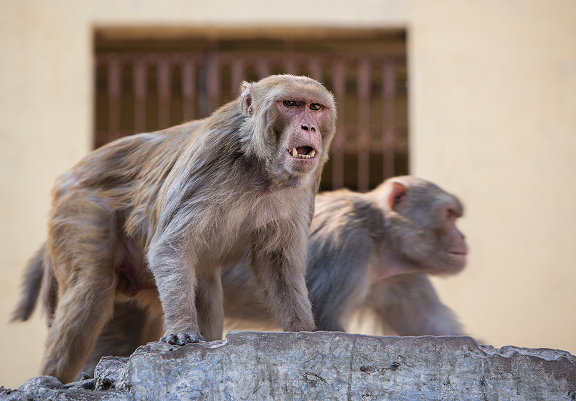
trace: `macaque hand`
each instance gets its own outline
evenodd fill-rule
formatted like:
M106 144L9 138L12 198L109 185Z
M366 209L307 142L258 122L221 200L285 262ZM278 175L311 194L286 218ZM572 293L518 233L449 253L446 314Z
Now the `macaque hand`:
M192 343L205 342L205 340L201 334L193 332L183 332L179 333L168 333L159 340L172 345L179 345L183 346L188 343Z

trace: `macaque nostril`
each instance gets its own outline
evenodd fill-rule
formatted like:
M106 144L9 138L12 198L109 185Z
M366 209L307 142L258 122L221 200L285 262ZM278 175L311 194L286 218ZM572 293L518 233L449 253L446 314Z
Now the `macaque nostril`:
M310 128L306 125L302 125L301 128L306 131L310 130L308 129Z

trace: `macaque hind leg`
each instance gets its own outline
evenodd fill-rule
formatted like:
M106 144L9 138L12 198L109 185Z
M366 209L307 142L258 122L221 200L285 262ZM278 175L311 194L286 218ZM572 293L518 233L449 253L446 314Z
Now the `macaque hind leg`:
M292 243L286 243L283 248L275 250L262 249L253 251L251 267L257 283L270 307L278 323L284 331L315 331L315 326L305 281L306 255L300 250L305 249L306 235L302 235L300 239ZM262 232L262 238L265 238L266 233Z
M73 379L89 356L102 329L112 315L115 294L116 280L113 267L116 235L116 229L114 216L106 200L90 192L77 191L57 201L49 226L49 235L47 243L51 258L51 265L58 282L59 300L48 335L42 366L42 374L55 376L63 382L67 382Z
M71 381L83 365L91 352L102 329L111 316L113 311L114 291L115 283L112 276L97 276L88 271L84 271L85 275L79 275L77 283L63 293L53 322L48 334L45 353L42 365L42 374L55 376L63 382Z
M128 356L133 353L136 348L146 342L141 337L147 323L148 313L146 309L136 304L136 302L128 301L130 302L114 303L114 309L113 316L107 323L98 337L95 347L87 361L82 368L83 372L93 375L94 369L103 356ZM153 339L157 340L160 336L160 333Z
M158 241L153 241L148 252L148 261L150 266L155 266L153 272L164 314L166 332L161 341L175 345L184 345L205 340L200 333L196 305L196 287L197 281L195 267L195 260L186 259L181 250L171 244L170 235L166 235Z

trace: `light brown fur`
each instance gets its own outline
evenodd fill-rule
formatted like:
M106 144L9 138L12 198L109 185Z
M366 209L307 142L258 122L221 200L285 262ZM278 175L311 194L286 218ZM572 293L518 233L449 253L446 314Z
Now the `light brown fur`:
M309 78L283 75L270 77L255 83L244 83L240 98L222 107L207 119L188 123L162 131L123 138L92 152L58 180L54 188L44 266L45 294L58 287L58 297L46 295L53 307L42 372L69 381L76 375L95 346L101 332L115 329L107 325L120 305L131 307L127 302L136 301L154 321L163 312L166 334L161 340L176 344L219 338L222 331L222 292L219 268L239 262L249 254L255 281L282 328L289 331L314 330L314 324L305 284L306 243L314 199L330 142L334 134L336 113L333 97L321 84ZM15 319L23 319L30 310L20 306L15 313ZM311 157L291 156L292 148Z

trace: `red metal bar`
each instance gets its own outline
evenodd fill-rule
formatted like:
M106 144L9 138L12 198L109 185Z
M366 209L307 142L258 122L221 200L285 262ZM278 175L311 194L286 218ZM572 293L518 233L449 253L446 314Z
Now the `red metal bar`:
M196 69L195 59L187 58L183 61L181 72L183 105L182 103L183 111L183 119L186 121L195 119L195 104L194 99L196 95L196 87L195 83Z
M270 75L270 65L269 58L260 56L257 58L256 65L256 71L259 79L265 78L266 77Z
M162 59L157 62L158 74L157 80L158 84L158 98L159 102L158 107L159 128L162 129L166 128L170 126L170 103L171 87L170 83L171 77L170 65L166 59Z
M213 112L219 105L220 91L220 61L218 55L211 53L208 57L208 88L207 86L209 101L209 108L210 106L209 114Z
M337 131L333 140L331 148L332 178L332 186L334 190L344 186L344 144L346 133L344 129L344 100L346 95L345 74L345 67L344 62L341 58L337 58L332 67L332 85L337 105L338 118L337 121Z
M139 133L144 131L146 128L146 108L147 86L146 84L147 80L147 66L141 57L134 60L133 67L133 77L134 99L134 131Z
M358 121L357 156L358 160L357 183L357 190L363 192L369 190L369 163L370 141L370 59L363 57L358 61L357 84L358 106Z
M296 74L297 72L296 54L289 52L284 55L282 59L282 67L285 72L289 74Z
M104 141L106 143L118 138L120 134L120 109L121 87L121 65L118 59L112 57L108 59L107 71L108 107L108 132Z
M320 82L322 82L322 66L319 58L317 57L313 57L309 59L308 66L308 70L309 68L311 78L312 78Z
M394 128L395 118L395 107L396 87L395 83L396 79L396 72L394 63L390 61L383 65L382 87L383 99L383 133L382 142L383 164L383 178L394 176L395 148L395 132Z
M242 83L244 76L244 59L241 57L237 57L232 60L231 67L231 93L234 98L239 95L240 91L240 87Z

